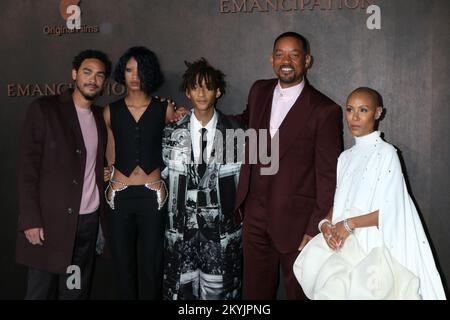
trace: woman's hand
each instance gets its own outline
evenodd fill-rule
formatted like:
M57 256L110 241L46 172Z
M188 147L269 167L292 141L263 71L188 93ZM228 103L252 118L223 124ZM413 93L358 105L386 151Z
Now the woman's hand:
M329 241L332 237L332 224L328 222L324 222L326 223L323 223L320 230L328 246L332 249L334 249L333 248L329 242Z
M321 232L328 246L334 251L338 249L339 249L340 240L336 237L333 237L333 233L335 228L335 226L330 223L326 222L321 227Z
M335 248L332 250L337 250L341 248L348 237L349 236L349 232L345 229L343 221L341 221L333 226L332 231L332 236L330 240L334 245Z
M104 167L104 181L106 182L110 180L111 176L111 169L108 165L108 167Z
M175 109L175 112L173 116L170 120L171 123L176 122L183 118L185 114L189 112L189 109L183 106L180 106Z

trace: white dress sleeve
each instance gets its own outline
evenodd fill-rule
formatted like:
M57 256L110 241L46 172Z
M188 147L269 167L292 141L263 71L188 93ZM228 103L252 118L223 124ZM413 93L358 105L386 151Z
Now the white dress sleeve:
M390 252L395 259L419 278L420 282L420 291L422 298L428 300L445 299L445 295L441 279L436 267L432 252L426 235L417 211L413 202L407 190L400 163L396 150L388 144L388 148L385 152L379 173L377 187L374 194L372 208L379 211L379 230L381 234L384 245Z

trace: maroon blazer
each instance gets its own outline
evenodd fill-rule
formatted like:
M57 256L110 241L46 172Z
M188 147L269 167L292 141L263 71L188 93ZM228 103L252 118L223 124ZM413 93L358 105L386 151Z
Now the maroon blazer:
M266 230L274 242L276 248L282 253L286 253L296 251L305 233L314 237L318 232L317 225L327 214L332 206L336 185L336 173L337 159L342 150L342 112L340 107L305 81L305 86L301 94L287 115L279 129L279 169L277 174L259 179L250 179L252 169L259 169L256 165L242 164L236 199L236 220L241 220L245 214L245 202L252 184L260 183L266 179L268 221ZM278 79L256 81L250 90L247 109L243 114L248 121L249 128L257 129L264 128L268 129L268 123L264 119L270 119L273 94Z
M81 129L70 90L61 95L48 97L43 97L36 100L28 108L23 127L20 149L18 185L19 191L19 212L16 257L17 262L28 266L56 273L66 273L66 269L71 263L77 227L85 169L85 156L86 152ZM103 176L104 159L107 135L100 107L92 106L98 132L98 148L96 162L96 176L98 189L100 193L100 219L104 233L108 233L104 215ZM45 239L43 246L30 244L23 233L25 229L44 227Z

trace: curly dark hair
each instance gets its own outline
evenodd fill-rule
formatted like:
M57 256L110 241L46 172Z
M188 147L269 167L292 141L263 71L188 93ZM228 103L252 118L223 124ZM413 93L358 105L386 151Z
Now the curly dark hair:
M132 57L137 61L138 69L138 74L141 84L142 90L149 95L160 87L165 80L161 71L159 62L154 52L143 46L136 46L128 49L119 59L114 72L114 78L117 83L125 85L125 73L126 65Z
M72 65L74 70L78 71L80 67L84 60L89 59L95 59L99 60L104 64L105 68L105 75L107 79L111 75L112 64L108 57L104 52L96 50L89 49L81 52L76 56L73 58Z
M193 89L196 85L201 84L205 80L206 87L210 90L215 90L219 89L222 95L224 95L226 90L225 74L221 71L211 66L206 59L202 57L202 58L191 63L186 61L185 62L187 69L182 77L183 79L180 89L184 92L189 89Z

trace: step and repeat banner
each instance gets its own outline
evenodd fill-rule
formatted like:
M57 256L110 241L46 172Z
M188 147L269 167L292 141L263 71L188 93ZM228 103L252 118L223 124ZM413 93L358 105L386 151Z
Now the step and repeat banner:
M158 55L166 81L156 94L174 99L179 106L188 102L178 88L185 68L184 62L204 57L213 65L225 72L228 87L227 94L219 101L218 108L229 115L239 113L245 108L249 87L258 79L274 77L269 60L274 39L284 31L296 31L309 39L314 62L308 74L310 83L343 107L347 96L355 87L368 86L379 91L384 99L386 114L379 128L386 140L397 147L404 163L404 173L429 234L444 277L450 279L450 239L447 232L450 221L449 169L450 157L450 78L450 36L449 32L450 2L446 0L149 0L62 0L1 0L0 5L0 113L1 147L0 166L2 181L0 185L0 299L23 299L26 283L26 269L15 264L14 254L18 207L16 175L19 137L26 108L33 99L43 96L57 94L71 85L71 60L79 51L86 49L98 49L107 52L113 62L129 47L139 45L147 46ZM96 272L93 292L94 298L115 298L111 283L111 267L108 262L100 261ZM103 105L124 94L124 88L111 81L98 102ZM354 142L345 129L344 141L347 148Z

